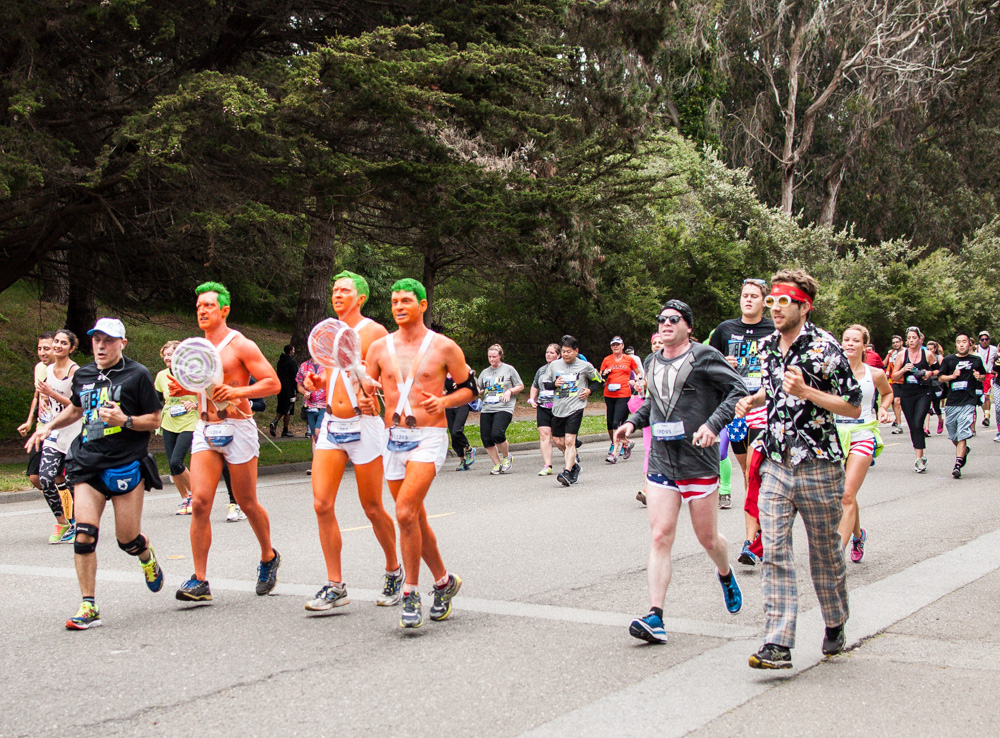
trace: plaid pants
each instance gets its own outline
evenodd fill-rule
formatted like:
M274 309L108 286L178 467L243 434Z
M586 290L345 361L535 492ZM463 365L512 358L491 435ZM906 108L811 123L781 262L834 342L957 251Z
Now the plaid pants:
M849 617L844 553L837 527L841 519L845 479L844 468L840 463L810 458L794 466L765 459L761 467L762 482L759 497L760 520L764 547L762 583L766 622L764 642L794 648L797 610L797 592L792 533L796 512L801 514L807 531L812 579L826 626L833 627L843 624Z

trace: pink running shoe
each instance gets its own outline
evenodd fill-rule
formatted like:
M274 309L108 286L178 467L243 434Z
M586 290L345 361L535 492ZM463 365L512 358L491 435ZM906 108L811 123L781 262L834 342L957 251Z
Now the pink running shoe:
M859 538L852 535L851 542L851 547L850 558L853 563L860 563L864 557L864 546L866 539L866 531L863 527L861 530L861 537Z

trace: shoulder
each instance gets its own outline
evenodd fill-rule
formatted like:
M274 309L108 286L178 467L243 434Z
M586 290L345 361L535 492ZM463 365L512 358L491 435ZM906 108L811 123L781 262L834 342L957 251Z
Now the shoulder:
M371 319L369 319L367 323L361 327L358 333L368 340L373 341L386 336L389 332L387 328L381 324Z

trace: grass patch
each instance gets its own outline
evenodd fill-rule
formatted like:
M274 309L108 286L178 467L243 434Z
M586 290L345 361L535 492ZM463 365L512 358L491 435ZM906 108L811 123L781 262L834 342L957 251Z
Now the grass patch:
M10 492L30 489L31 486L25 474L27 459L27 455L24 464L0 464L0 493L5 492Z

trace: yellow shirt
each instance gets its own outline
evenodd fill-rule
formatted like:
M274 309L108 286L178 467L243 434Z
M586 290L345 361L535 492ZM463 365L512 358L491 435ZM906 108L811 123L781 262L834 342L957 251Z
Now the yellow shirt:
M161 413L161 429L177 433L194 430L198 419L197 406L198 398L194 395L187 395L176 397L170 397L168 377L173 376L168 369L163 369L157 375L154 382L154 388L164 396L164 406ZM183 405L186 401L195 403L195 409L184 411Z

